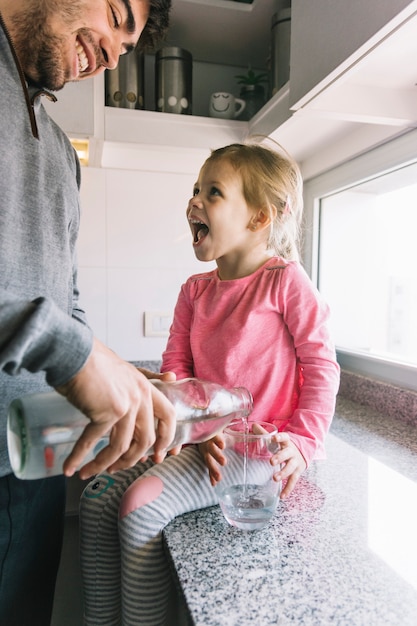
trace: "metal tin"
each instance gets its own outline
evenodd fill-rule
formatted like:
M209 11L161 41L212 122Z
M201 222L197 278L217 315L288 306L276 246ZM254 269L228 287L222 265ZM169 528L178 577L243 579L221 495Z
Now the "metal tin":
M115 107L133 109L144 109L144 54L136 50L129 54L121 56L117 67L113 70L106 70L105 75L105 105Z
M289 80L290 64L290 49L291 27L291 8L286 8L273 15L271 23L271 97Z
M192 56L190 52L178 47L166 47L161 49L156 53L155 64L155 92L156 110L160 112L164 112L180 114L192 114Z

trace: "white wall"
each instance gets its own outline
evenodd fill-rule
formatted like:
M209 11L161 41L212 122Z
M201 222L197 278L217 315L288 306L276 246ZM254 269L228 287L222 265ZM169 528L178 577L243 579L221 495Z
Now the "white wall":
M159 360L166 343L166 337L144 337L144 311L173 311L181 284L191 274L212 269L214 264L202 264L195 259L191 243L191 235L185 217L185 210L201 165L210 152L194 150L190 160L190 151L183 155L180 151L169 160L170 166L163 165L164 171L83 168L81 194L82 217L78 250L81 303L87 313L89 321L96 335L123 358L130 360Z

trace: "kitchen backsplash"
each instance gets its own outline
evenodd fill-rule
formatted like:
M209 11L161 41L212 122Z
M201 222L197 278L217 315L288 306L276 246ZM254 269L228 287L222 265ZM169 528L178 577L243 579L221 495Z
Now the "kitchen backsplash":
M159 360L141 360L137 361L130 361L135 367L142 368L155 372L159 373L160 371L161 363L163 363Z
M417 426L417 393L406 389L350 372L346 370L342 370L339 394L340 395L360 404L369 406L382 413Z

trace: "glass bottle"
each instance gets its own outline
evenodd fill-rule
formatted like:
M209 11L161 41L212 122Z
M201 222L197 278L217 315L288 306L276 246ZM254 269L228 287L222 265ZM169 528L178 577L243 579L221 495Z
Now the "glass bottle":
M7 433L9 457L12 469L17 477L23 479L35 479L62 474L63 463L90 420L57 392L53 391L48 393L32 394L14 400L9 407ZM166 382L155 379L150 381L170 400L176 410L176 429L174 438L170 445L171 448L184 443L199 443L210 438L220 431L234 418L248 416L252 410L253 402L250 392L242 387L227 389L215 383L192 378L171 382ZM107 435L97 442L96 446L83 461L83 464L93 459L100 450L109 443ZM152 455L153 447L147 452ZM158 421L155 417L155 428Z

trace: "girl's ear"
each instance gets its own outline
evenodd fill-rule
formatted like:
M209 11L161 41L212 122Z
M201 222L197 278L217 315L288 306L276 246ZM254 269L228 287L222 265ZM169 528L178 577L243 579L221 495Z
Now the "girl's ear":
M277 213L276 207L272 204L268 210L260 209L255 213L253 215L250 222L250 228L253 230L261 230L269 226L273 221Z

